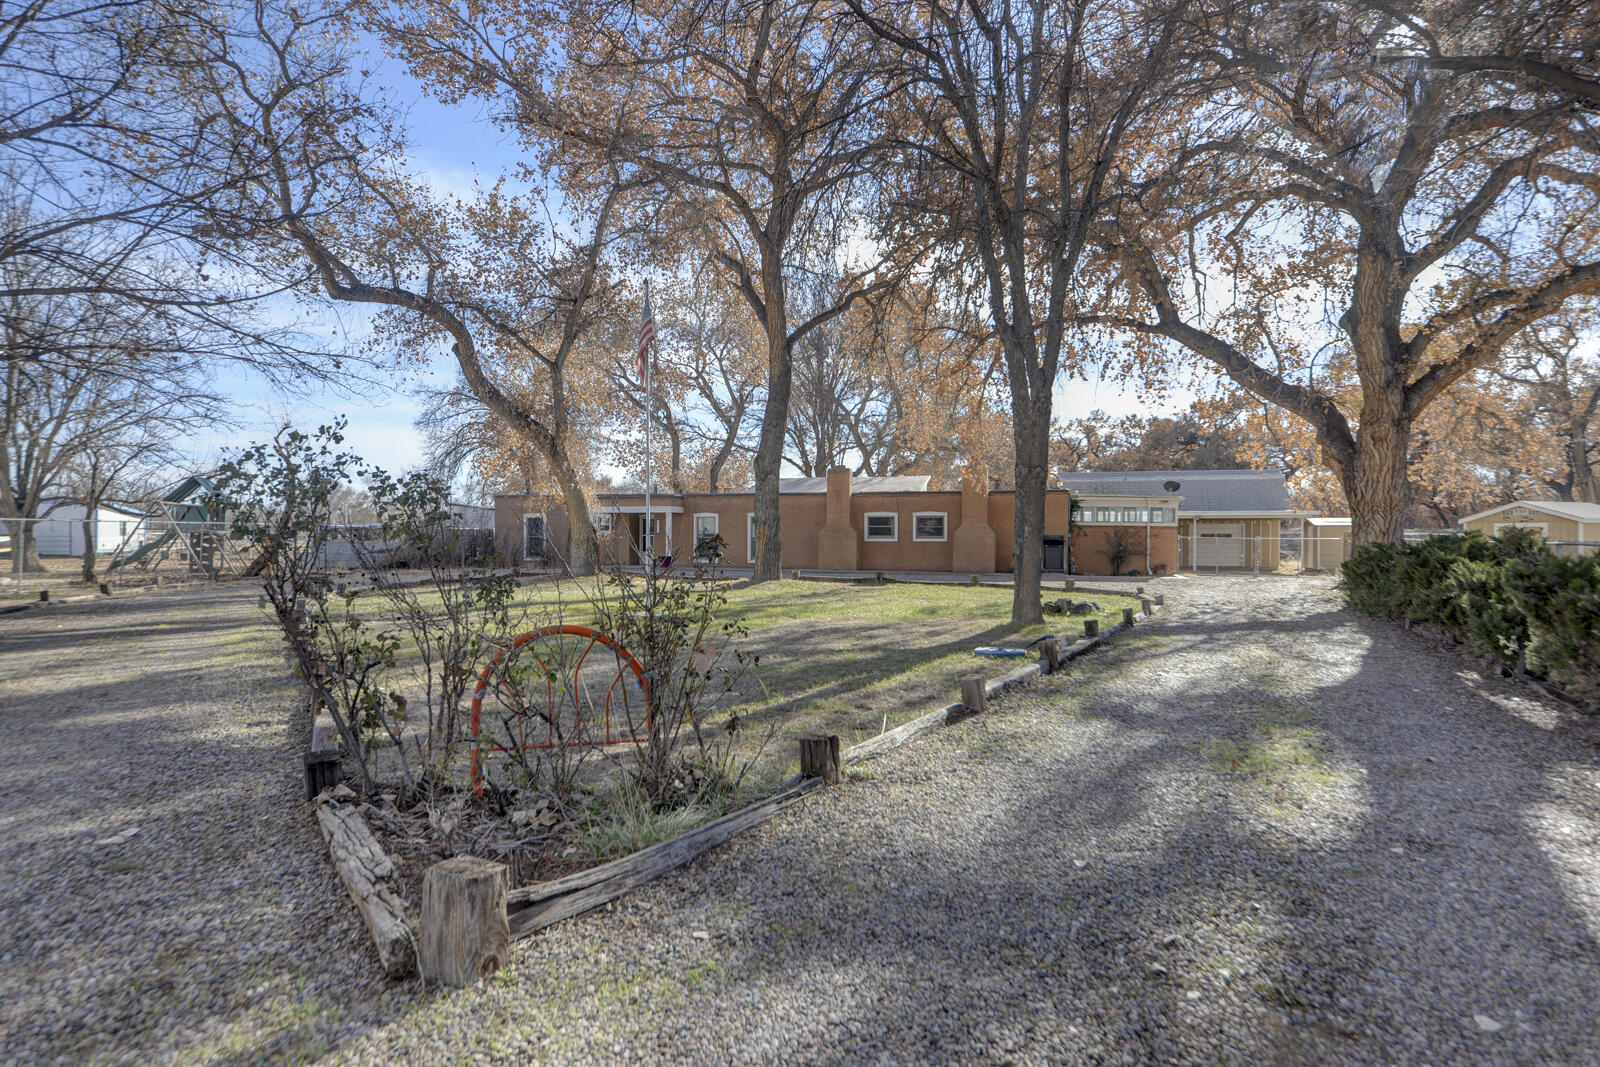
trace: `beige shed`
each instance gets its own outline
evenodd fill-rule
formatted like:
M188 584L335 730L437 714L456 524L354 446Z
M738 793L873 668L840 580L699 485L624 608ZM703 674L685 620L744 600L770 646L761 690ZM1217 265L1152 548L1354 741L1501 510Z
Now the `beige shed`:
M1510 503L1460 519L1459 524L1464 530L1481 532L1487 536L1496 536L1509 528L1533 529L1548 543L1563 555L1591 554L1600 551L1600 504L1583 502L1524 500Z

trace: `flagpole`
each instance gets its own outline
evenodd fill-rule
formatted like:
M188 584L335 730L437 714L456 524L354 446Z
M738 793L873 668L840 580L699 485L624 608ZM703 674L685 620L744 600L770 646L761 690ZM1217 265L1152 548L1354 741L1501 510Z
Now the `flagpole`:
M654 541L651 508L651 427L652 423L651 400L651 369L650 348L653 338L643 339L644 383L644 408L645 418L644 437L645 455L644 478L645 511L643 540L648 546L645 563L646 567L647 583L653 581L656 550ZM649 304L648 279L644 283L645 316L650 317Z

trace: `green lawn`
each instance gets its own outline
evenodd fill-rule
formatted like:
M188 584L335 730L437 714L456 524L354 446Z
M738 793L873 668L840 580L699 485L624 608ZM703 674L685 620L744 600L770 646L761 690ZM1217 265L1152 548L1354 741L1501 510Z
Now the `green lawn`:
M1045 624L1019 627L1010 624L1012 590L1004 587L894 583L845 583L785 580L752 586L739 582L729 589L723 611L737 618L750 633L743 646L760 657L726 707L717 709L718 721L736 709L749 727L749 741L773 731L759 756L763 779L780 777L795 758L796 738L806 733L839 733L846 747L957 699L958 678L973 672L996 677L1036 657L1001 659L976 656L972 650L983 645L1024 646L1039 636L1056 633L1068 643L1083 635L1082 617L1047 616ZM533 620L588 624L595 620L594 598L607 595L604 583L542 580L527 584L525 601ZM1096 601L1102 629L1120 622L1124 607L1139 607L1135 596L1062 593L1059 589L1045 592L1048 600L1063 596Z

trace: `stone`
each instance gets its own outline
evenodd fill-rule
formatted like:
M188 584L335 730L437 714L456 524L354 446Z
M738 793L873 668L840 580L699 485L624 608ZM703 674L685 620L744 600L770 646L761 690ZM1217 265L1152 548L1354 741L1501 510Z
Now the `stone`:
M1475 1023L1480 1031L1487 1033L1494 1033L1503 1029L1504 1024L1490 1016L1483 1014L1475 1014L1473 1017Z

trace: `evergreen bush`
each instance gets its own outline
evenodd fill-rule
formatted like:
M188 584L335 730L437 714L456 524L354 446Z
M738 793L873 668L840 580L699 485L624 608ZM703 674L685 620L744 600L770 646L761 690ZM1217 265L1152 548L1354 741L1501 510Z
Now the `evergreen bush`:
M1553 681L1592 705L1600 704L1600 556L1559 558L1531 531L1514 530L1492 539L1478 534L1435 536L1414 544L1376 543L1360 546L1342 569L1339 587L1351 607L1362 613L1437 627L1455 639L1516 669Z

